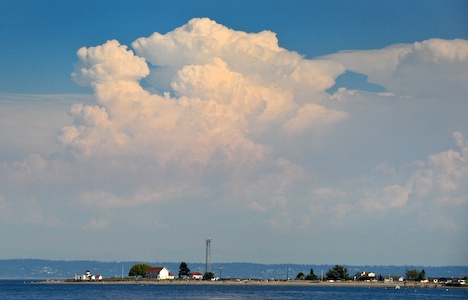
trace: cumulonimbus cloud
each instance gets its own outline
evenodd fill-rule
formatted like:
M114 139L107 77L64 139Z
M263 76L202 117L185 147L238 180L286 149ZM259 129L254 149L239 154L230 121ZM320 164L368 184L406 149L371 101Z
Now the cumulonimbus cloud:
M464 206L463 187L466 182L466 146L461 132L454 133L454 138L462 150L442 152L423 157L424 165L412 171L403 182L387 182L371 187L355 178L356 170L345 175L353 178L335 179L346 172L346 163L355 161L348 148L354 147L364 157L371 146L380 149L376 137L382 136L382 131L369 129L370 120L391 134L400 112L411 107L405 99L412 98L417 105L427 100L421 91L447 91L451 89L449 82L456 84L455 96L466 92L467 42L463 40L446 41L437 39L374 50L342 52L317 59L306 59L298 53L279 47L276 36L273 32L248 33L230 29L209 19L193 19L183 26L165 34L155 33L149 37L138 38L130 47L113 40L97 46L79 48L72 78L79 84L93 88L95 104L76 103L69 110L74 122L63 127L58 138L63 152L49 159L33 155L19 163L7 163L2 166L2 175L17 186L45 182L48 177L69 187L74 200L91 209L144 207L185 199L236 205L264 215L268 224L296 224L295 217L302 216L302 229L313 224L346 223L348 216L370 211L387 212L413 206L425 196L440 204L452 196ZM348 70L367 75L370 81L382 85L389 93L384 95L343 89L331 96L326 91L335 84L336 78ZM381 160L375 164L388 171L384 175L404 177L397 166ZM97 216L88 223L91 227L108 228L109 222ZM373 145L356 143L358 134L368 136ZM0 195L0 205L5 208L10 202ZM329 144L316 151L314 147L324 140ZM396 98L399 106L386 115L388 106L396 107Z
M80 49L77 53L78 59L72 76L77 83L94 88L97 105L75 105L71 108L75 124L64 128L59 139L78 159L109 156L122 157L133 156L144 157L162 171L169 166L195 176L218 177L207 173L231 174L227 178L239 177L244 172L262 172L268 164L278 165L277 161L291 158L273 156L271 150L288 135L298 135L314 130L319 134L324 128L346 119L347 113L330 107L322 100L327 97L325 91L344 70L341 64L332 61L308 60L296 53L280 48L274 34L266 31L256 34L234 31L207 19L193 19L186 25L164 35L156 33L148 38L140 38L132 44L136 54L115 40L109 41L100 46ZM149 74L150 89L144 89L139 82ZM272 172L288 172L282 168L272 167ZM151 75L145 61L151 63Z

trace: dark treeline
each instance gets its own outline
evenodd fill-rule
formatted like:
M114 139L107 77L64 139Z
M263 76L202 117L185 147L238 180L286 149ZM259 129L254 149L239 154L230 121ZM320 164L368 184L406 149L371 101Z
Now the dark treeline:
M73 278L75 274L81 274L88 270L95 274L99 274L106 278L128 276L130 268L136 264L147 264L153 266L164 266L177 276L181 262L151 262L143 261L109 262L82 260L69 261L59 260L24 259L8 259L0 261L0 279L58 279ZM212 263L212 271L215 276L219 276L221 270L221 277L226 278L283 279L289 278L294 279L298 273L302 272L307 275L312 268L317 276L325 275L334 265L280 264L234 263ZM345 265L350 275L364 271L371 271L378 275L399 275L404 276L407 269L425 270L426 277L463 277L468 275L468 266L414 266L410 265L404 266L381 266L373 265L361 266ZM205 274L205 263L186 263L191 271L196 271Z

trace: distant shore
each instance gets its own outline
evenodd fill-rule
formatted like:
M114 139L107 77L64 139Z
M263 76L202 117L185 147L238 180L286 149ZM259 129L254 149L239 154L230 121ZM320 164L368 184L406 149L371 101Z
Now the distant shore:
M263 280L229 280L213 281L191 280L122 280L104 279L101 281L84 281L62 280L49 280L32 282L38 284L93 284L100 285L105 284L128 285L233 285L240 286L244 285L263 286L303 286L350 287L373 288L389 288L393 289L399 287L403 289L406 288L460 288L456 286L447 286L440 284L428 283L398 282L373 282L351 281L332 282L320 281L294 280L285 281Z

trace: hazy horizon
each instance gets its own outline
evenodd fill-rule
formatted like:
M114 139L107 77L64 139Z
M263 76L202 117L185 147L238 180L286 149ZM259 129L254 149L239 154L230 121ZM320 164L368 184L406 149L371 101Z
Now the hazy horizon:
M433 267L437 268L450 267L468 267L468 265L428 265L410 264L398 265L366 264L357 264L335 263L327 263L311 264L298 262L280 263L275 262L271 263L260 263L244 261L212 261L212 266L217 267L221 264L242 264L265 265L285 265L310 266L329 266L342 265L346 267L372 266L381 267ZM110 261L103 260L87 259L52 259L30 258L2 258L1 260L35 260L57 262L67 262L86 261L102 263L115 263L119 264L126 263L162 263L179 264L183 262L187 263L188 265L192 264L196 264L205 265L205 261L186 261L182 260L176 261L168 261L148 260L144 261L140 260L134 260L118 261L114 260Z

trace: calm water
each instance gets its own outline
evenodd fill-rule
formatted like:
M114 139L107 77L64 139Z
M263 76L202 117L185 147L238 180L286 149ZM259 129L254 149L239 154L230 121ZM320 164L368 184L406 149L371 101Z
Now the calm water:
M122 285L104 284L100 285L86 284L32 284L21 281L14 281L2 280L0 284L0 299L4 300L11 299L131 299L367 299L464 299L468 299L468 288L458 289L452 288L446 289L442 288L400 289L400 290L380 288L350 287L282 286L259 286L195 285Z

